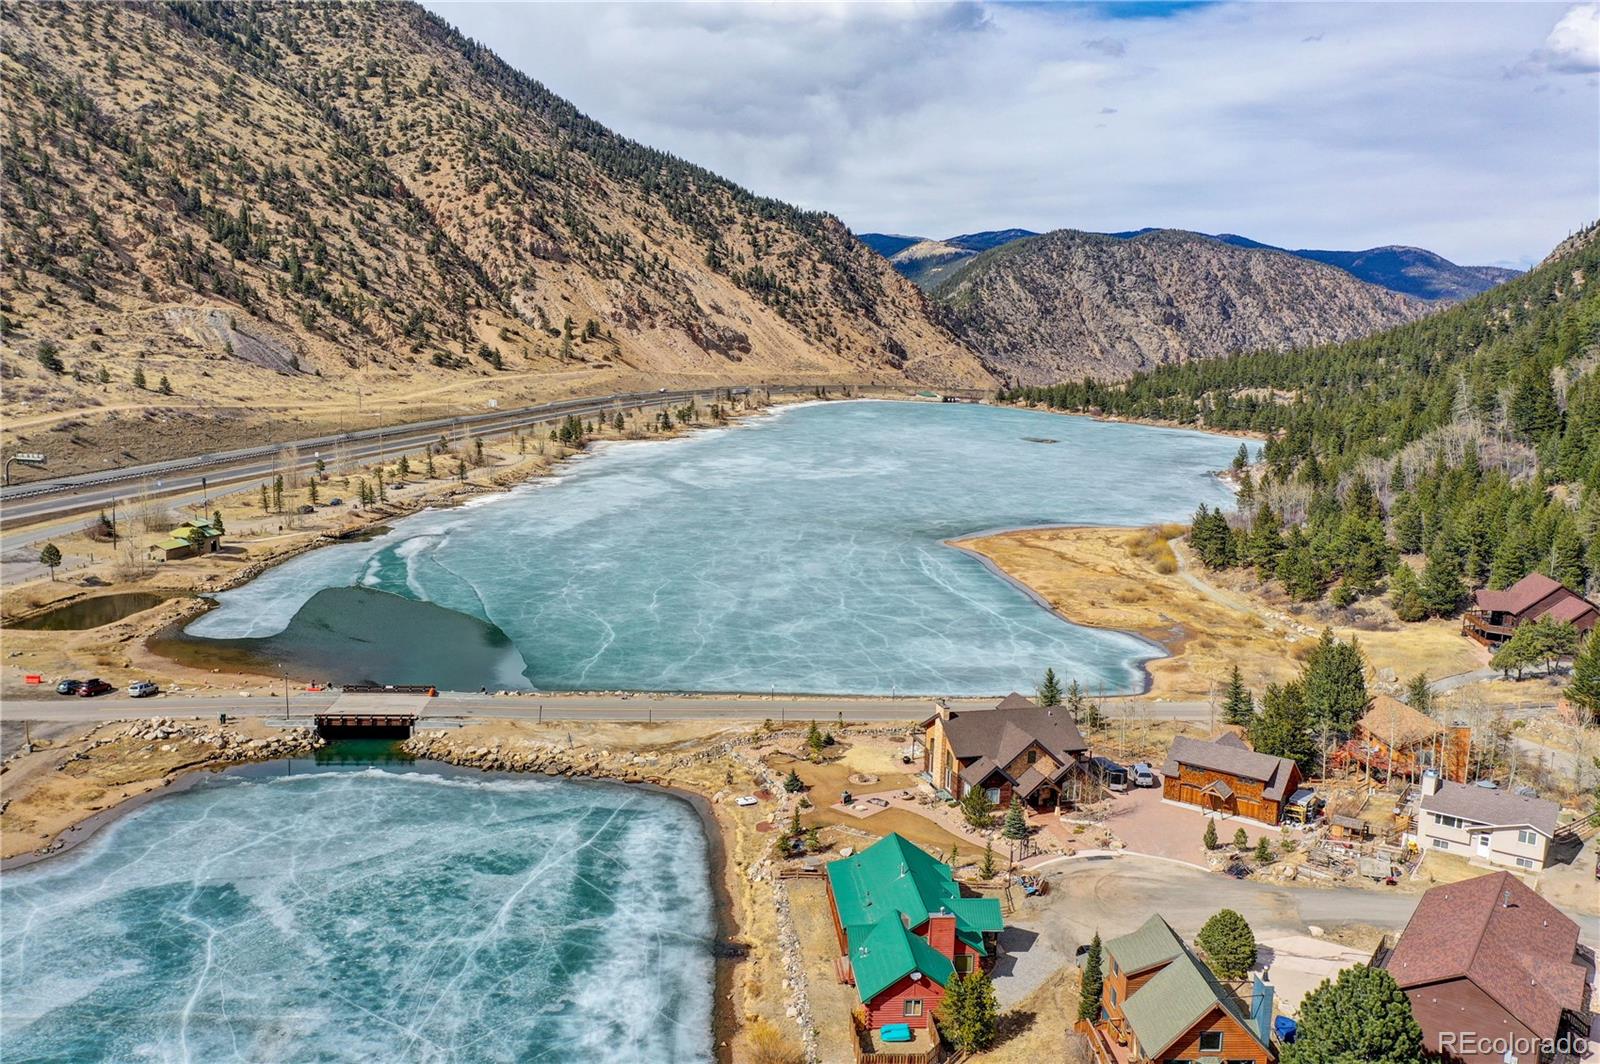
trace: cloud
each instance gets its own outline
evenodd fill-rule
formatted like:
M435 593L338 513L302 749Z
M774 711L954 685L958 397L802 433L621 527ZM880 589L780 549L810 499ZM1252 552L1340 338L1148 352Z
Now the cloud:
M1551 31L1542 48L1535 55L1548 69L1562 73L1585 74L1600 73L1600 4L1587 4L1574 7L1567 11Z
M1290 247L1349 247L1415 243L1467 263L1535 260L1575 227L1593 218L1600 195L1600 95L1570 75L1594 69L1593 4L1375 5L1243 4L1082 5L876 4L435 4L436 11L616 131L707 166L761 193L836 213L855 229L939 236L1009 226L1116 230L1162 225L1245 235ZM1541 65L1509 80L1503 74L1538 52Z

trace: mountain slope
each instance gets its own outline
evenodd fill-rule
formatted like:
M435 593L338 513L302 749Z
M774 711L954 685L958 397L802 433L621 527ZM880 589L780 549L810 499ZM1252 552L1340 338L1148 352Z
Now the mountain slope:
M213 435L285 437L363 416L413 419L442 409L697 380L902 380L983 385L988 379L974 358L928 315L924 297L831 217L753 195L710 172L613 134L414 4L327 6L179 3L173 5L7 5L2 20L8 146L1 204L9 233L3 371L9 444L27 437L67 465L114 442L131 459L208 445ZM152 394L164 376L173 394Z
M944 240L917 239L886 253L894 268L926 292L954 279L967 264L983 252L1015 240L1038 235L1028 230L1015 228L958 235ZM891 242L908 238L887 238L880 234L868 234L872 239L870 246L892 247Z
M1258 349L1277 350L1350 338L1416 318L1428 310L1427 304L1356 280L1344 271L1275 251L1237 247L1197 234L1162 229L1130 238L1063 230L1006 244L978 257L933 294L945 307L947 323L974 348L997 375L1018 383L1041 384L1084 375L1116 379L1156 366Z
M1433 252L1421 248L1393 245L1357 251L1341 251L1306 249L1290 250L1277 248L1231 234L1221 234L1216 239L1236 246L1286 251L1291 255L1335 266L1366 282L1421 299L1455 301L1466 299L1517 276L1519 271L1496 267L1460 266Z
M889 258L901 250L915 244L922 242L925 238L920 237L891 234L867 233L857 235L858 240L885 258Z

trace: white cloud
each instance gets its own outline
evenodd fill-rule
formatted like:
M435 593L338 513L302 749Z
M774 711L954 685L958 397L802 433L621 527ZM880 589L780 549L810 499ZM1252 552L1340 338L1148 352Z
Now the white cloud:
M1595 6L1528 4L1402 5L1220 4L1195 8L941 4L434 4L439 13L612 129L707 166L765 194L836 213L855 229L939 236L1002 227L1124 229L1153 225L1236 232L1282 245L1353 248L1388 243L1421 244L1461 262L1528 262L1600 212L1600 93L1595 92Z
M1575 6L1565 14L1550 33L1542 51L1542 57L1550 69L1566 73L1594 74L1600 72L1600 3Z

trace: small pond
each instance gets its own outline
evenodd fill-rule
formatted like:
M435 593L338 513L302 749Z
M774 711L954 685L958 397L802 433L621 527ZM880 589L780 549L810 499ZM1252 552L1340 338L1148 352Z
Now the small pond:
M71 631L91 629L110 624L151 608L170 598L178 596L176 592L141 591L109 594L80 599L19 621L8 622L6 628L26 630Z

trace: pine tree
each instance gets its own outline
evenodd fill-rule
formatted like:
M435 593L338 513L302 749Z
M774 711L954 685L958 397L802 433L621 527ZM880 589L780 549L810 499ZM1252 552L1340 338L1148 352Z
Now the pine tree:
M1448 616L1455 613L1465 595L1465 589L1462 585L1460 563L1448 551L1437 545L1429 554L1420 585L1420 596L1422 604L1429 614L1435 616Z
M59 549L52 543L46 543L40 552L38 561L48 568L52 582L55 582L55 571L62 563L63 558Z
M211 524L214 529L220 534L225 533L226 530L223 521L223 516L221 510L214 510L212 515Z
M1092 1021L1098 1018L1102 1007L1103 981L1103 949L1101 937L1097 931L1093 936L1084 960L1078 1011L1078 1019Z
M1264 693L1260 710L1248 731L1252 747L1258 752L1293 759L1304 769L1309 769L1315 757L1316 749L1309 712L1306 708L1303 687L1296 681L1281 685L1269 684Z
M820 759L826 744L822 734L816 723L811 721L806 738L806 744L814 761Z
M993 986L987 974L979 968L964 976L957 974L952 977L939 1008L939 1030L958 1052L971 1053L986 1047L993 1041L997 1029L998 1005Z
M1431 715L1433 704L1433 695L1429 678L1425 672L1419 672L1407 682L1407 690L1406 701L1409 706L1421 713Z
M1053 668L1047 668L1042 681L1037 689L1038 704L1045 707L1052 707L1062 705L1062 691Z
M1413 569L1408 564L1400 563L1395 568L1390 580L1390 604L1399 619L1406 622L1418 622L1428 617L1428 608L1423 599L1421 586Z
M791 793L797 793L804 790L804 784L795 770L791 769L790 773L786 777L783 784L785 791Z
M1242 826L1236 829L1233 838L1233 845L1236 851L1242 852L1250 848L1250 844L1246 830Z
M996 862L991 841L986 841L984 853L979 866L979 875L984 881L992 880L997 872Z
M1022 805L1014 796L1006 813L1001 833L1004 838L1014 841L1020 841L1028 838L1028 829Z
M1341 971L1334 981L1325 980L1301 1002L1296 1040L1283 1048L1281 1064L1422 1064L1425 1060L1422 1032L1414 1017L1409 1000L1387 969L1358 965Z
M1573 665L1571 682L1564 692L1568 701L1588 711L1593 719L1600 722L1600 639L1592 634L1584 640L1580 651Z
M1258 840L1255 850L1255 858L1258 864L1263 865L1269 864L1273 858L1273 852L1270 840L1264 835Z
M280 474L274 476L272 487L272 504L274 512L282 513L284 500L284 477Z
M1348 643L1336 639L1330 627L1324 630L1317 646L1307 660L1301 676L1305 702L1313 728L1326 727L1331 731L1347 733L1367 708L1369 700L1365 682L1365 663L1358 646L1353 640Z
M1252 930L1246 920L1234 910L1224 908L1208 919L1197 936L1196 943L1210 968L1221 978L1230 980L1243 978L1254 966L1257 958L1257 943Z
M1208 851L1213 851L1219 848L1220 842L1214 820L1207 818L1202 840L1204 848Z
M1235 664L1232 669L1223 710L1224 719L1229 725L1248 726L1255 714L1254 699L1244 683L1239 665Z
M965 793L959 803L967 823L975 828L984 829L991 826L993 817L994 804L983 789L979 787L970 787Z
M158 384L158 390L161 395L173 395L173 388L167 376L163 374Z
M135 388L141 390L145 390L147 386L146 377L142 366L136 366L132 375L132 383Z

